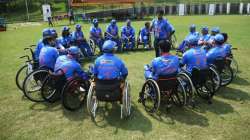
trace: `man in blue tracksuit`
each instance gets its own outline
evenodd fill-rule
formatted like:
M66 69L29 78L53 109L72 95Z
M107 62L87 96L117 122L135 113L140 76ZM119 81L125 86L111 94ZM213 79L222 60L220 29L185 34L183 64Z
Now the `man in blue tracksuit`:
M128 74L128 71L123 61L119 58L113 54L115 50L116 43L114 41L108 40L106 41L105 41L102 49L104 54L96 59L94 66L93 71L94 76L99 80L125 80Z
M163 18L164 11L163 10L159 10L161 11L158 11L158 18L153 20L151 24L151 30L153 31L154 35L154 43L155 53L156 57L160 56L160 51L157 44L162 40L170 40L171 36L175 31L174 27L168 22L169 21Z
M193 23L189 28L190 32L185 38L181 44L179 46L177 50L183 53L184 53L188 46L187 47L188 43L187 45L188 39L190 36L196 36L198 39L199 35L199 32L196 32L196 27Z
M43 37L44 38L39 40L36 47L34 51L35 60L38 61L39 61L39 55L42 48L43 46L44 48L43 39L46 39L49 35L50 33L50 29L49 28L45 28L47 29L44 29L42 33Z
M210 36L208 27L204 26L203 28L202 26L201 33L202 33L199 39L198 44L200 46L207 51L208 51L209 47L209 44Z
M205 50L201 48L198 46L198 42L199 38L196 36L189 36L188 41L188 46L190 49L186 51L183 55L182 64L186 66L186 71L191 74L193 68L201 69L200 70L208 68L206 54Z
M158 46L161 50L161 56L153 59L151 66L147 65L144 68L144 73L145 79L147 79L151 78L155 80L158 80L159 78L159 76L174 76L178 73L180 69L179 68L180 63L179 62L179 58L176 56L169 53L171 47L171 43L169 41L165 40L161 40L158 44Z
M150 49L151 47L151 39L150 28L150 24L151 23L147 22L145 23L145 27L140 30L140 32L139 36L140 40L143 44L144 48L148 48L147 47L148 44Z
M102 30L99 26L98 27L99 23L97 19L94 19L92 23L93 23L93 25L90 29L90 40L91 38L98 47L99 47L101 53L102 49L102 46L104 42L103 33L102 35Z
M72 33L72 41L74 45L78 46L81 50L85 57L89 57L93 56L93 53L88 43L87 42L81 29L81 25L79 24L78 23L75 27L76 30Z
M111 23L107 26L105 36L105 40L111 40L115 42L116 42L117 46L119 51L121 51L121 42L119 37L119 33L118 33L119 31L118 26L116 24L116 20L112 19L114 20L111 20Z
M207 60L208 64L212 64L214 63L216 59L221 58L225 58L226 56L226 52L224 48L223 49L224 38L221 34L217 34L214 38L214 47L210 49L206 55L207 56Z
M126 25L121 28L121 38L125 49L133 49L135 46L135 31L133 27L131 26L131 22L132 21L128 20L126 21Z
M62 72L59 70L62 70L65 75L65 76L67 80L71 80L73 78L77 76L82 78L84 80L88 80L89 78L88 74L82 70L81 66L78 62L77 60L80 56L80 51L78 47L74 46L68 48L68 53L67 55L63 55L57 58L55 66L54 71L58 73Z
M70 32L70 28L68 26L64 26L62 29L62 34L60 38L59 39L60 45L61 43L64 47L65 48L69 48L71 45L72 38Z
M224 38L223 46L225 53L226 51L226 56L231 56L232 55L231 48L232 50L232 45L227 42L228 38L228 37L227 33L220 33L222 34Z
M47 30L46 36L44 36L43 41L44 46L43 46L39 55L39 65L40 67L44 67L50 69L50 70L54 70L54 66L57 58L59 55L59 53L55 47L53 47L55 44L55 39L52 32L50 31L52 30Z

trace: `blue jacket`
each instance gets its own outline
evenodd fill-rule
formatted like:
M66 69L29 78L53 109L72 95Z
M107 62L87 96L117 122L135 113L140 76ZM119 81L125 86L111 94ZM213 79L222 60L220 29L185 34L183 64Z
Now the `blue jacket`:
M52 70L54 70L54 65L55 67L56 60L59 55L59 54L56 48L52 47L47 45L48 46L44 46L41 50L39 57L39 64L40 68L42 66L44 66L51 69Z
M90 38L95 40L95 41L99 39L101 39L102 35L102 31L101 28L97 27L97 28L93 26L90 28Z
M165 19L160 20L156 19L154 19L151 24L152 29L154 33L154 37L157 39L168 39L171 33L172 31L173 33L174 29L172 25Z
M44 45L42 40L41 38L38 42L34 52L35 60L39 60L39 56L40 52Z
M177 56L168 54L163 54L163 55L154 59L153 60L151 66L152 64L152 75L154 80L155 78L155 80L159 78L159 76L165 76L169 75L176 74L179 72L179 58Z
M104 80L110 80L117 79L126 78L127 74L128 76L128 71L125 65L122 60L115 56L115 55L107 53L104 53L103 55L97 58L94 65L94 68L93 72L97 79Z
M227 56L231 55L231 51L232 45L228 44L224 44L223 47L226 54L226 56Z
M65 55L63 55L58 58L56 62L54 71L57 72L61 72L58 70L62 69L64 73L66 78L68 79L66 80L69 80L76 76L78 76L85 80L88 80L89 78L87 74L81 69L81 66L76 60Z
M79 42L83 41L84 37L84 35L82 31L74 31L74 33L73 31L71 35L72 37L72 41L75 43L81 43Z
M71 35L67 36L64 37L62 35L58 40L60 44L64 46L65 48L69 48L71 43L72 39Z
M207 68L207 61L206 54L205 50L202 49L198 47L194 47L196 48L192 48L185 52L183 55L182 63L185 65L186 65L186 70L191 73L193 68L203 69Z
M207 35L201 35L199 41L207 41L205 42L209 41L210 37L210 34L205 34Z
M135 37L135 31L133 27L131 26L132 27L127 26L123 26L121 29L121 37L124 38L132 36L130 37L133 38Z
M208 51L207 55L206 53L207 59L207 63L209 64L213 64L216 59L221 58L225 58L226 57L226 53L223 47L224 46L216 46L214 47Z
M111 35L116 36L118 35L118 26L116 25L111 25L111 24L107 26L106 32L110 33ZM112 39L112 37L111 36L107 34L106 38L107 36L107 39Z

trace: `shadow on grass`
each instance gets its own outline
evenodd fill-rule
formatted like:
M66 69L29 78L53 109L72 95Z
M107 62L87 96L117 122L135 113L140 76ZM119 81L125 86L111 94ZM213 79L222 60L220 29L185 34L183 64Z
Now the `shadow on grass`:
M246 85L250 85L250 83L245 79L249 79L248 78L244 78L244 79L238 76L233 80L233 82L231 83L239 85L244 85L242 86Z
M88 114L88 113L85 108L87 106L83 105L79 110L74 111L70 111L64 108L63 109L63 115L68 119L72 121L81 121L81 122L85 119L87 118Z
M218 91L217 96L227 99L237 101L249 101L250 99L250 97L248 93L243 91L242 90L229 87L225 87L221 88L219 92Z
M93 120L96 126L103 128L108 127L106 126L111 126L115 127L115 131L112 133L117 134L119 130L119 129L135 131L140 131L144 133L146 133L150 131L152 131L152 126L151 121L144 116L139 110L137 106L134 104L132 105L131 112L131 116L125 119L121 119L120 116L120 105L117 103L108 104L110 103L103 103L106 105L103 105L99 106L97 112L97 116L95 120Z
M33 103L30 107L31 110L38 111L48 111L52 112L57 111L62 109L61 104L61 102L57 101L59 102L51 103L45 103L47 102L39 103Z

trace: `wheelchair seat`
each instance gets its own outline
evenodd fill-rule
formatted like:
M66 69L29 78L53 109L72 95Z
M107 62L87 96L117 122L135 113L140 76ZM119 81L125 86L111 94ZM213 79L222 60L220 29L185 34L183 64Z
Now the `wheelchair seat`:
M195 87L204 85L207 80L210 76L211 75L209 69L203 69L193 68L192 72L191 73L192 77L191 75L191 79Z
M50 82L52 83L50 83L53 87L54 85L54 88L58 90L62 89L62 88L66 82L67 80L63 72L63 71L59 73L54 73L50 71L49 70L49 75L47 76L49 76L51 81Z
M159 76L159 80L158 78L157 83L161 92L168 91L173 89L177 87L178 83L177 79L177 75L175 74L171 75L163 76L164 75Z
M110 102L121 101L122 97L122 89L120 88L121 82L120 80L96 80L96 96L98 100L103 101Z

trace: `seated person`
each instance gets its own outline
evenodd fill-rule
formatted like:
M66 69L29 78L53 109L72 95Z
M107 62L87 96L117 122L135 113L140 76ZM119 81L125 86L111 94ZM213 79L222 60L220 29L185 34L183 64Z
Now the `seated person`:
M39 65L40 67L44 67L49 69L53 71L54 69L54 65L55 67L56 60L59 55L59 53L55 47L54 48L55 44L55 39L51 31L49 29L48 32L46 36L44 36L43 42L44 46L43 46L39 55Z
M125 45L124 48L129 49L133 49L135 46L135 31L133 27L131 26L131 22L132 21L128 20L126 21L126 25L121 28L121 37L122 41L124 44Z
M223 47L224 39L224 38L221 34L217 34L214 38L214 47L208 51L207 55L206 53L207 59L207 61L209 65L212 64L214 64L215 60L219 58L224 58L226 57L226 53Z
M188 39L190 36L196 36L198 38L199 37L199 33L197 32L196 31L196 27L193 23L189 28L190 32L185 38L181 44L179 46L177 50L178 50L183 53L184 53L188 46L187 47L188 43L187 45Z
M128 71L123 61L119 58L113 54L115 50L116 44L114 41L108 40L106 41L105 41L102 49L104 54L96 59L94 65L93 73L96 79L99 80L117 80L121 81L125 80L128 74Z
M213 43L214 42L214 38L218 33L219 35L220 31L219 27L214 27L211 29L211 33L210 38L208 42L210 45L211 46L213 46L212 42Z
M75 27L76 30L72 33L72 42L74 45L79 47L81 51L84 55L85 57L89 57L93 56L92 50L91 49L88 43L87 42L86 38L85 38L81 28L81 25L79 24L78 23Z
M195 68L200 69L200 70L208 68L207 63L206 52L198 46L198 42L199 38L196 36L191 36L187 39L188 41L188 46L190 49L186 51L183 55L182 64L186 66L186 71L191 74L194 67Z
M43 38L39 40L36 47L34 51L35 61L39 61L39 55L41 50L44 46L43 41L45 39L49 36L50 30L51 29L48 28L44 29L42 33L43 37Z
M228 37L227 33L220 33L222 34L224 38L224 42L223 47L226 53L226 56L231 56L232 55L231 48L232 50L232 45L227 42L228 38Z
M116 42L117 46L119 51L121 51L121 44L118 31L119 31L118 28L118 26L116 24L116 20L113 19L109 25L107 27L105 34L105 40L111 40L115 42Z
M52 28L50 29L53 37L55 41L55 44L52 45L56 48L58 49L56 50L58 50L60 55L61 55L65 54L65 50L64 46L63 46L58 38L58 35L55 29Z
M170 42L165 40L161 40L158 44L159 49L160 47L161 52L161 56L153 59L151 66L147 66L143 69L145 70L144 73L145 79L147 79L151 78L155 80L158 80L159 78L159 76L175 76L179 71L179 58L176 56L169 53L171 47L171 43Z
M208 42L210 38L209 29L209 28L205 26L201 28L201 35L199 39L198 45L201 46L207 46L208 44Z
M65 48L69 48L71 44L71 40L72 38L70 32L70 28L68 26L64 26L62 29L62 35L59 39L60 44L62 44Z
M65 75L65 76L67 80L71 80L73 78L77 76L81 77L84 80L88 80L89 78L88 74L84 72L81 68L81 66L77 61L77 60L80 56L80 51L78 47L73 46L68 49L68 54L66 55L60 56L56 61L56 62L55 66L54 71L59 73L60 71L58 70L62 70Z
M151 23L147 22L145 23L145 27L140 30L139 37L139 41L143 43L144 48L148 48L147 47L148 44L150 49L151 47L151 39L150 28L150 24Z
M93 25L90 29L90 37L99 48L101 53L102 50L102 46L104 42L102 31L100 27L98 25L98 20L96 19L93 20Z

